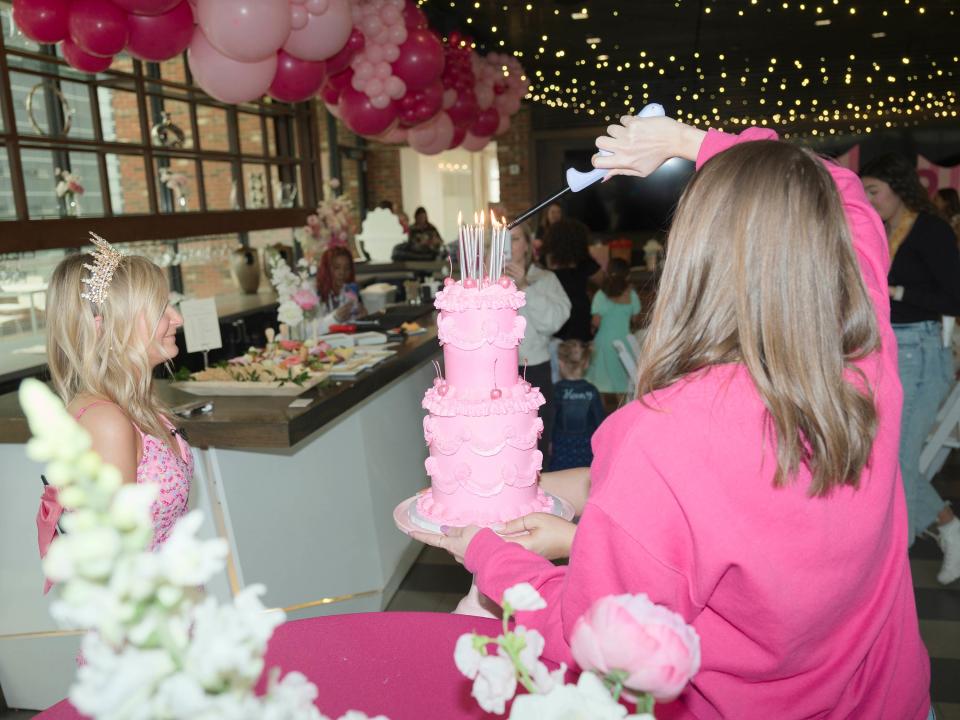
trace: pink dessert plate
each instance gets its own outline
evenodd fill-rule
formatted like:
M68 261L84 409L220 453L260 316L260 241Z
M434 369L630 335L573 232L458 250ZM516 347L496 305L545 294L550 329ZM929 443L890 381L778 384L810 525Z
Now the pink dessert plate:
M393 513L395 523L400 530L406 533L413 531L425 531L440 534L440 525L424 517L417 512L416 502L423 492L403 501L397 505ZM574 516L574 510L571 504L558 496L545 492L546 496L554 503L550 513L570 521ZM429 493L433 490L427 489L424 493ZM497 525L492 526L495 530Z

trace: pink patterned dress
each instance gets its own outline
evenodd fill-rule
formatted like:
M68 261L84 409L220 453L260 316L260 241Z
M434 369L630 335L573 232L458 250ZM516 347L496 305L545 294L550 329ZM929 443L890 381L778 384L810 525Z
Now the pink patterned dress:
M178 452L174 452L170 446L161 439L143 432L135 425L141 440L141 456L136 472L136 483L157 483L160 492L151 507L152 521L154 532L150 547L152 552L166 541L176 521L186 513L194 466L190 447L180 434L176 434ZM45 486L37 516L38 542L41 559L44 555L55 537L57 524L64 510L58 501L56 487ZM75 416L78 421L88 409L106 401L97 401L81 409ZM161 418L172 434L175 428L166 418ZM48 592L52 584L45 580L44 593Z

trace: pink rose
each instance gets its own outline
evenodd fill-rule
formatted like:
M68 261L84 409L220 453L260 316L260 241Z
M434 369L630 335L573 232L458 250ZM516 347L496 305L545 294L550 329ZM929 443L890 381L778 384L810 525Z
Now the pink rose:
M607 596L597 601L576 623L571 640L572 655L582 669L596 672L603 676L618 670L628 674L623 686L636 693L650 693L659 702L674 700L700 668L700 640L694 629L686 624L682 617L662 606L652 603L645 594L633 595Z
M292 299L303 311L309 311L315 308L319 303L319 299L316 293L308 289L303 288L292 294Z

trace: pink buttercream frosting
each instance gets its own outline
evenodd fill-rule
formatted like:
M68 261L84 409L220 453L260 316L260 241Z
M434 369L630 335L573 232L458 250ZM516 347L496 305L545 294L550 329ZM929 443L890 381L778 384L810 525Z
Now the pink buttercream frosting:
M450 503L451 497L431 490L420 495L416 502L417 512L425 518L435 523L456 526L471 524L486 526L503 523L536 512L551 512L554 506L553 501L536 485L533 497L517 503L509 502L504 505L505 498L485 498L486 502L474 502L467 508L458 508Z
M437 388L431 387L426 392L421 406L433 415L449 417L458 416L475 417L498 416L535 411L546 402L539 389L534 387L527 391L521 382L512 386L500 388L501 396L496 399L491 398L488 389L463 389L449 385L445 395L440 395Z
M525 294L516 288L512 280L506 288L496 283L490 284L486 279L482 288L466 288L459 282L447 286L437 294L434 304L438 310L450 312L461 312L472 309L511 309L515 310L525 305Z

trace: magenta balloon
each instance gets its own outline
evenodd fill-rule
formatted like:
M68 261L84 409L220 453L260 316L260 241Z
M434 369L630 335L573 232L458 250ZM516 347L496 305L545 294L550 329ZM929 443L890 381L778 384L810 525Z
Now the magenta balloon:
M446 110L455 124L469 126L476 120L479 112L473 91L459 91L455 102Z
M358 28L353 28L343 48L334 55L326 60L328 73L337 73L347 68L354 56L364 48L365 40L363 33Z
M444 66L444 55L442 43L433 32L423 29L415 29L410 31L405 42L399 46L399 57L392 65L393 73L405 82L409 89L417 90L422 89L434 82L441 76Z
M62 43L60 47L62 53L64 57L71 66L79 70L91 73L95 73L104 71L111 66L113 58L97 56L87 53L81 49L68 37Z
M353 30L352 11L348 0L330 0L328 11L318 15L310 14L306 26L302 29L291 32L283 45L283 49L290 54L303 60L318 61L333 57L344 48Z
M287 39L291 31L291 20L288 2L277 0L197 0L198 21L210 44L227 57L237 61L249 63L263 61L274 55Z
M470 128L470 132L475 135L484 136L489 136L495 133L499 124L499 112L494 108L489 108L479 112L476 119Z
M459 146L463 141L467 133L467 127L463 126L455 125L453 137L447 147L447 149L453 149Z
M361 135L368 136L375 136L386 131L395 120L397 116L396 104L392 102L388 103L386 107L381 109L374 107L369 96L350 87L346 87L342 92L339 101L340 116L350 129Z
M354 74L353 69L348 69L335 74L328 75L322 90L322 96L325 102L330 104L334 104L338 103L340 95L345 87L352 86L352 81Z
M326 70L324 62L313 62L301 60L290 55L281 49L278 53L278 61L276 73L268 91L269 95L273 98L285 102L300 102L313 96L320 90L326 78Z
M73 0L70 10L68 24L70 37L79 48L88 54L104 57L110 57L122 51L128 40L128 14L108 0Z
M159 15L167 13L177 6L180 0L112 0L115 4L124 9L128 13L140 15Z
M13 20L15 24L27 37L36 42L52 44L63 40L68 37L69 0L13 0Z
M131 55L142 60L158 62L175 57L185 51L189 45L194 31L194 23L193 12L188 0L183 0L170 11L159 15L132 15L128 16L129 34L127 49Z
M481 136L475 135L471 132L467 132L465 137L462 142L461 147L466 150L473 152L479 152L488 144L491 138L489 135L485 136Z
M209 42L201 29L196 28L188 50L188 61L191 72L198 85L209 94L220 101L233 104L255 100L264 94L272 83L277 67L277 55L273 54L265 60L252 63L239 62L221 53Z
M428 21L424 13L412 2L409 0L404 4L403 15L405 24L408 29L412 30L428 27Z

